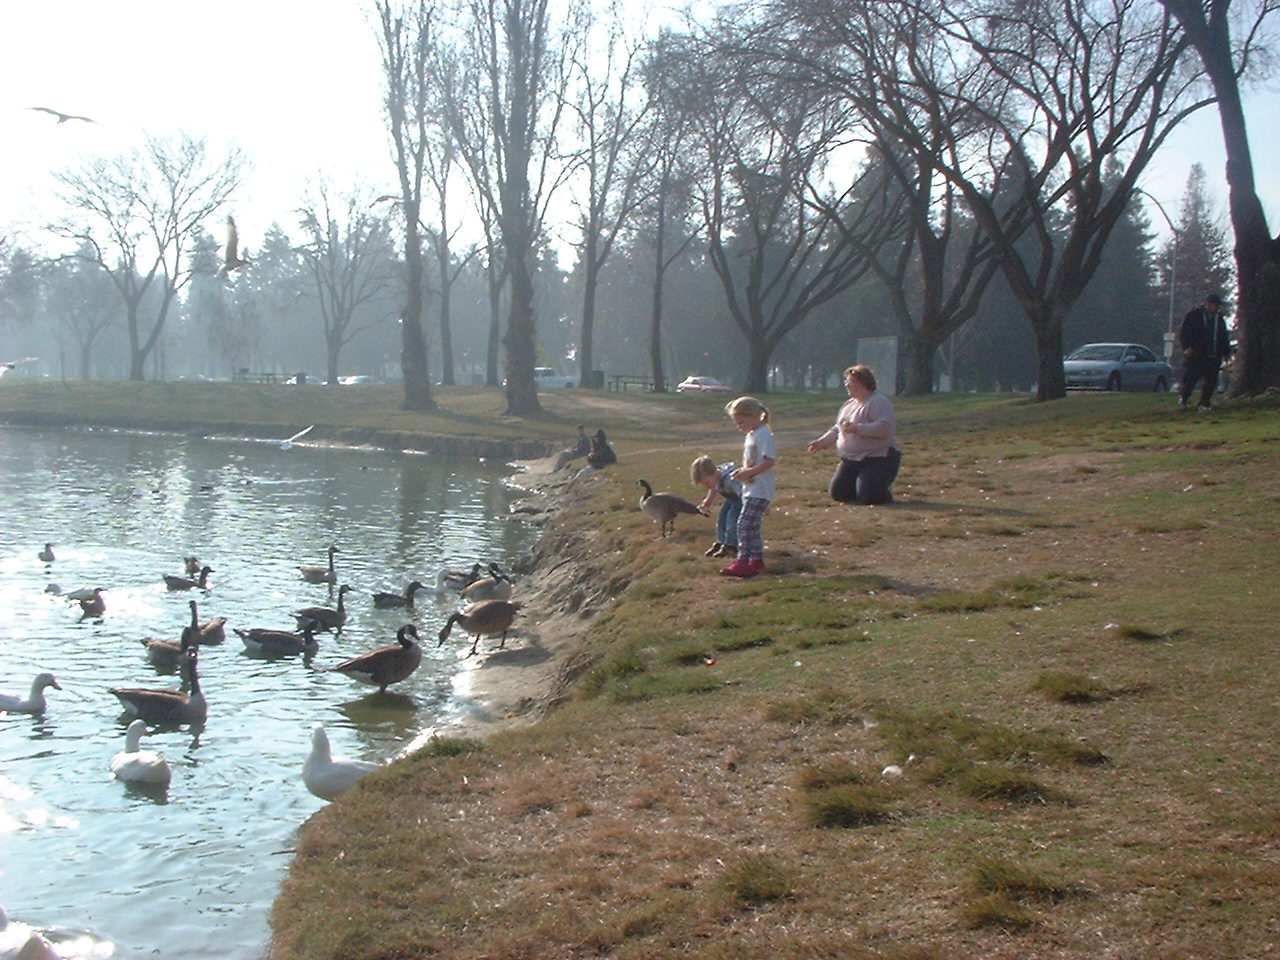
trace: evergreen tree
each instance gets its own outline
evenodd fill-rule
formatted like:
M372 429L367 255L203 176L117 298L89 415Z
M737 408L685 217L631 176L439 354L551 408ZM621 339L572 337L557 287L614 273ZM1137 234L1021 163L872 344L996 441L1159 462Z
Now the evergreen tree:
M1200 304L1208 293L1217 292L1226 299L1233 288L1232 254L1224 230L1220 224L1221 215L1207 189L1205 169L1198 163L1191 168L1183 198L1176 236L1165 244L1161 254L1159 289L1164 303L1173 302L1174 328L1186 311ZM1169 298L1171 279L1173 287L1171 302Z

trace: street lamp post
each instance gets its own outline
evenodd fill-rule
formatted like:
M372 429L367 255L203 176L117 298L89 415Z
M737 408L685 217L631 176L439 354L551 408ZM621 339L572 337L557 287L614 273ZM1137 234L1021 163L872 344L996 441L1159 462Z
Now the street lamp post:
M1173 354L1175 311L1176 267L1178 256L1178 247L1179 231L1159 200L1142 188L1136 187L1134 191L1141 194L1153 202L1161 215L1165 220L1171 232L1172 244L1169 273L1168 327L1165 337L1165 355L1166 361L1170 361Z

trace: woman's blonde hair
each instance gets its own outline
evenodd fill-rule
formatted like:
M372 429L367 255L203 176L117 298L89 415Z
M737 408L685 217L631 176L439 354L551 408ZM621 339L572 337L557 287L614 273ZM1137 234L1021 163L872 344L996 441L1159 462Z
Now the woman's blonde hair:
M877 389L877 381L873 371L870 367L864 364L858 364L848 367L844 372L844 376L847 377L851 375L869 390L874 391Z
M701 455L692 462L690 471L691 481L696 485L703 479L718 473L719 469L713 459L706 455Z
M769 409L757 398L750 396L741 396L728 403L725 408L727 414L732 417L736 413L758 416L763 423L769 424Z

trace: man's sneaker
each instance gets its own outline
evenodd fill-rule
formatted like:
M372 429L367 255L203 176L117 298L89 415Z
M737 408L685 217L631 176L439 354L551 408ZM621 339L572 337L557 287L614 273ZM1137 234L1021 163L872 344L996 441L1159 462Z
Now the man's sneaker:
M1208 404L1201 404L1197 407L1198 412L1204 412L1211 411L1212 407Z
M753 577L762 572L764 568L764 564L762 559L751 559L746 562L746 571L741 575L744 577Z
M726 576L743 578L752 576L760 571L748 572L751 567L751 562L743 558L738 558L732 563L720 570L720 574Z

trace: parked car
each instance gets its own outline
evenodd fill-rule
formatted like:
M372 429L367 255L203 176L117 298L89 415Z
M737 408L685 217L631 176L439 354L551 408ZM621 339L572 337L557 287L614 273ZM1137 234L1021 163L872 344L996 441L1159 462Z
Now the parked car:
M1140 344L1124 343L1094 343L1081 346L1067 356L1064 362L1066 389L1149 391L1163 392L1168 390L1174 379L1173 368L1150 349Z
M540 389L554 389L575 388L576 380L573 376L558 375L552 367L534 367L534 378L536 387Z
M706 392L723 393L732 392L732 388L713 377L705 376L688 376L676 386L676 392Z
M378 383L377 378L367 375L347 375L338 377L338 383L341 385L369 385Z

